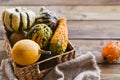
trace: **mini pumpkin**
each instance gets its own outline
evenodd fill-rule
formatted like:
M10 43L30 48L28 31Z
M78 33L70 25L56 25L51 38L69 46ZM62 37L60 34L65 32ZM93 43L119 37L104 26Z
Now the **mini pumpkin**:
M53 33L50 27L49 27L45 24L38 24L34 26L30 29L30 30L27 35L27 38L32 40L38 43L40 47L40 48L45 49L49 46L48 45Z
M48 10L44 7L43 6L40 10L40 12L38 16L37 15L35 23L38 24L43 23L47 25L48 25L54 32L56 28L58 23L58 18L55 12Z
M111 63L116 62L120 55L120 41L110 41L108 44L103 47L102 51L102 55L105 60L109 63Z
M3 24L5 27L5 29L11 32L19 31L29 29L27 28L32 28L30 27L34 24L36 15L35 14L34 12L25 8L19 7L15 7L17 8L12 8L4 10L4 12L2 14L2 20Z

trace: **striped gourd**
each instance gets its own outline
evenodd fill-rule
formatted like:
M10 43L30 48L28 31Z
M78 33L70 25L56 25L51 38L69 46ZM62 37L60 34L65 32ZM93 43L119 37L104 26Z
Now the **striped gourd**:
M41 8L40 13L36 18L35 22L36 24L43 23L49 26L49 28L50 26L52 30L55 31L56 27L57 27L58 19L56 14L54 14L56 13L51 11L44 9L46 8Z
M35 14L34 12L25 8L19 7L15 7L17 8L12 8L4 10L2 14L2 19L3 25L4 25L6 30L12 32L25 30L31 28L32 25L34 24L36 15Z
M65 52L68 44L68 31L66 23L66 19L64 18L60 18L59 21L58 25L54 34L50 41L50 50L52 53L52 54L56 55L57 54L61 54Z
M47 49L48 45L53 33L50 27L49 27L45 24L36 24L36 25L32 27L28 33L27 37L29 38L27 39L30 39L38 43L40 47L40 48L45 49Z

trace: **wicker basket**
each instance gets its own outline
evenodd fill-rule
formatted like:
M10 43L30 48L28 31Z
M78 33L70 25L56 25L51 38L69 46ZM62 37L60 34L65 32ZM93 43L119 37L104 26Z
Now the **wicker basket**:
M39 80L43 78L54 66L61 63L72 59L75 58L75 51L73 47L70 42L69 42L66 52L63 54L62 54L48 58L41 61L39 61L31 65L25 67L21 67L16 64L13 60L11 56L11 46L9 40L8 36L9 37L10 36L5 30L4 28L4 36L6 48L6 50L8 57L10 60L12 64L14 71L14 72L16 76L19 80L36 80L40 79Z

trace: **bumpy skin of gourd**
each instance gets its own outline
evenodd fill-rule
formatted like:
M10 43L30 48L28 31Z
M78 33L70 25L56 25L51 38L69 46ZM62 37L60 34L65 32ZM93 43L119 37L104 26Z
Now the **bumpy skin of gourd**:
M45 9L46 8L42 9L44 8L41 8L40 13L36 18L35 22L36 24L41 23L43 23L47 25L48 25L54 32L56 28L58 23L58 19L55 13L55 12L50 11Z
M15 7L17 8L12 8L4 10L2 14L2 19L3 25L4 25L6 30L12 32L25 30L31 28L35 21L36 14L32 11L25 8L19 7Z
M56 55L57 54L61 54L65 52L68 44L68 31L66 23L66 19L64 18L60 18L59 21L58 25L54 34L52 38L51 37L50 46L50 50L52 53L52 54Z
M120 42L118 41L110 41L108 44L103 47L102 51L102 55L105 60L109 63L112 63L117 61L117 60L120 56Z
M34 26L33 26L28 33L27 38L32 40L38 43L40 47L40 48L45 49L49 48L48 47L48 45L53 33L50 27L49 27L45 24L38 24Z

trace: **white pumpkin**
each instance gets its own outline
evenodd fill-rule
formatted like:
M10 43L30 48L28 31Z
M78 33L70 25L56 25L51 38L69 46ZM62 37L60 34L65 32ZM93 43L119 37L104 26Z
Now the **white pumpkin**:
M24 30L31 28L32 25L34 24L36 15L35 14L34 12L25 8L18 7L16 8L6 9L2 14L2 21L5 27L5 29L11 32L19 31Z

